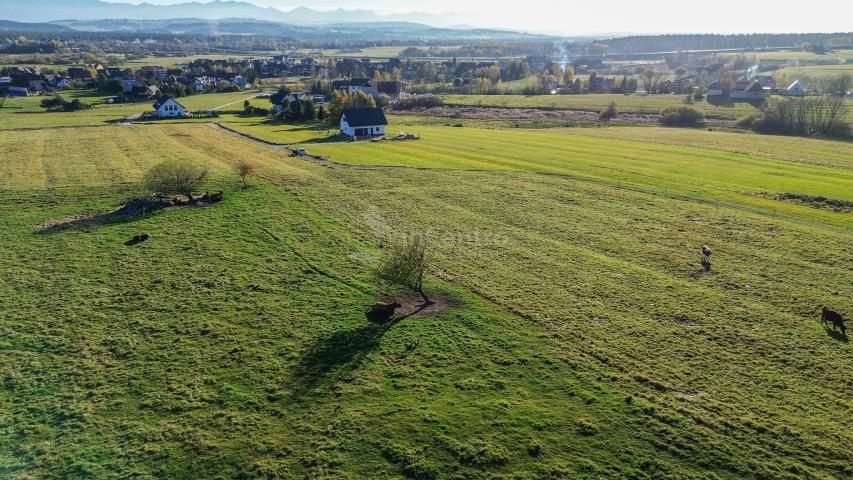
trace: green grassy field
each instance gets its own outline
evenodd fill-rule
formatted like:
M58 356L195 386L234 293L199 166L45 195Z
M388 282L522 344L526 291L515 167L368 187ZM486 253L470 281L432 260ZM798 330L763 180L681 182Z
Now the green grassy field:
M817 54L812 52L794 51L764 52L755 54L759 60L778 61L786 61L791 60L811 62L824 62L847 61L853 60L853 49L847 49L843 50L835 50L831 51L826 54Z
M447 95L442 97L447 105L460 105L511 108L542 108L593 111L597 112L606 108L611 102L615 102L620 112L627 113L658 114L662 109L672 105L684 105L684 97L679 95L655 95L584 94L580 95L554 95L532 96L510 95ZM752 105L743 102L726 104L716 106L704 101L700 101L692 105L710 118L735 119L756 110Z
M818 80L836 77L844 74L853 76L853 62L837 65L814 65L790 67L786 67L779 70L778 74L784 74L789 79L796 79L800 77L804 77Z
M153 111L152 102L111 105L104 103L107 97L96 95L88 91L73 91L61 93L66 100L78 98L83 102L92 105L93 109L70 113L60 112L46 112L39 104L45 97L34 96L9 98L0 110L0 130L13 130L40 129L52 127L71 127L104 125L131 116ZM194 95L177 99L190 111L213 109L225 105L230 105L227 109L242 110L244 100L256 96L257 92L246 91L240 92Z
M542 130L429 126L416 117L393 117L393 127L419 131L423 139L411 142L308 145L310 151L344 163L416 168L356 169L324 167L196 123L105 125L98 110L62 115L44 128L14 130L3 109L0 120L0 275L0 478L207 478L726 479L839 479L851 477L850 344L826 333L817 321L821 304L850 312L851 215L755 196L754 192L792 192L852 200L853 170L850 143L664 128L549 129ZM49 234L37 232L43 222L112 208L137 191L143 171L162 160L187 158L211 168L210 190L225 190L225 202L208 208L168 210L138 220ZM387 328L366 321L362 309L386 291L370 274L381 238L407 232L424 232L434 247L427 290L452 298L454 307L439 314L409 318ZM221 121L297 140L302 133L293 126L264 125L252 118L228 117ZM258 175L244 191L232 171L240 159L258 164ZM698 247L706 242L715 248L713 273L700 272ZM153 238L134 248L122 243L143 231Z

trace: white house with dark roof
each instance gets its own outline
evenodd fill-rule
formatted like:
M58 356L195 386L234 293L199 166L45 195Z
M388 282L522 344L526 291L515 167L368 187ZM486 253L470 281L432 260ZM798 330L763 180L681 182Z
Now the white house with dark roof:
M344 110L340 120L340 129L341 133L352 138L359 138L377 136L381 136L385 134L385 126L389 125L382 108L359 108L357 109L348 109Z
M188 117L189 114L184 106L171 97L165 96L157 101L153 106L156 112L156 115L160 118L179 118Z

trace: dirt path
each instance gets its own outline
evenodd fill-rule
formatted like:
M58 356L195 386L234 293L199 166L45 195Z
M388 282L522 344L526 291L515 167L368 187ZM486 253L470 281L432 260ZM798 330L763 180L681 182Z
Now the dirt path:
M231 102L209 109L209 111L215 111L220 110L229 106L237 104L241 104L247 100L250 100L258 97L264 94L263 92L259 92L254 95Z
M279 151L295 155L295 149L289 144L282 144L268 141L235 130L219 123L208 123L207 125L224 133ZM297 157L329 168L338 169L365 170L413 170L413 167L399 166L370 166L345 164L334 162L319 156L311 155L302 155Z

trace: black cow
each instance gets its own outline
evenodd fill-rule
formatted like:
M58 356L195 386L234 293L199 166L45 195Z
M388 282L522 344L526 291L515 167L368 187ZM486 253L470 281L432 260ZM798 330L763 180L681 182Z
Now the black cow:
M822 314L822 321L825 327L829 330L829 323L832 323L832 328L833 332L837 327L842 333L842 334L846 335L846 326L843 318L841 314L830 309L826 307L823 307Z

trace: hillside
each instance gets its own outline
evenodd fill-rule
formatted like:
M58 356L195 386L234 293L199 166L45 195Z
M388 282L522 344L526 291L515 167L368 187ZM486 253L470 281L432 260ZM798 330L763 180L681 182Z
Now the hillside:
M0 478L165 478L662 479L843 479L853 475L849 365L853 359L850 344L818 322L823 304L850 312L851 212L782 197L783 192L853 202L851 143L701 130L634 127L532 129L463 121L452 127L432 118L394 116L389 131L418 131L419 141L338 143L321 124L285 124L224 113L217 122L280 143L297 143L328 160L323 164L216 128L206 120L120 124L110 122L149 107L123 104L70 113L42 113L37 98L13 98L0 107L0 252L0 356ZM211 170L207 191L224 190L225 202L202 208L169 209L129 221L44 232L44 224L112 209L140 191L139 180L152 165L173 158L193 160ZM377 283L372 271L388 240L415 233L425 234L432 244L427 290L448 308L383 325L366 319L364 308L396 289ZM239 94L210 94L182 98L192 110L242 102ZM256 163L259 172L243 190L233 170L241 159ZM714 247L712 272L700 269L699 246ZM152 235L143 245L124 245L141 232Z

